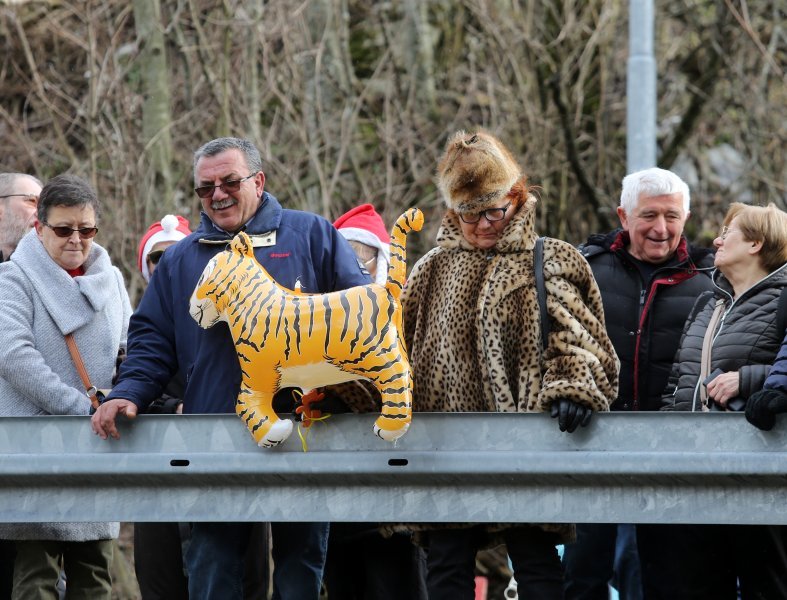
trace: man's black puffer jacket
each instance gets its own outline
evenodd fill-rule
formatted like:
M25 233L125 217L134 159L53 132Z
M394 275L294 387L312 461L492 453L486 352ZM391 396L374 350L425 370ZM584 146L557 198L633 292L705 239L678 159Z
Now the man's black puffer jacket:
M715 271L713 279L716 287L716 298L724 301L725 310L712 342L711 364L708 373L720 367L724 372L739 371L740 396L745 400L753 393L761 389L780 348L784 335L783 325L780 332L778 309L782 290L787 284L787 265L784 265L753 286L733 301L731 285L720 272ZM716 302L711 298L686 325L670 378L670 384L675 386L673 395L664 395L663 402L666 408L674 410L702 410L699 398L699 380L702 344Z
M668 380L685 322L698 296L713 288L709 275L713 267L713 254L711 249L692 247L682 238L674 256L655 271L648 282L644 280L625 249L629 244L629 233L618 229L610 233L593 235L580 249L590 265L601 291L605 313L606 328L621 363L618 399L612 404L612 410L658 410L661 406L663 393Z

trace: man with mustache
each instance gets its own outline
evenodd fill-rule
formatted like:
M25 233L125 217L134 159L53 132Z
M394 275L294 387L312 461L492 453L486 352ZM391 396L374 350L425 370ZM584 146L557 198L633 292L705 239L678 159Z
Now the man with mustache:
M241 371L232 337L225 323L209 329L200 329L189 313L189 299L206 265L241 230L251 235L256 258L280 285L308 293L324 293L370 283L369 275L362 270L350 246L327 219L306 212L283 209L276 198L264 189L265 177L259 152L250 141L236 138L220 138L203 145L194 155L194 190L202 202L202 220L196 231L167 250L160 258L154 275L129 325L128 359L121 366L118 383L93 417L93 430L103 438L119 436L114 422L118 414L132 417L149 406L179 369L184 374L183 413L234 413L241 380ZM192 524L190 544L185 556L190 600L242 600L243 559L254 523L246 522L199 523ZM318 600L327 546L328 523L272 523L274 600ZM291 403L283 412L293 411Z

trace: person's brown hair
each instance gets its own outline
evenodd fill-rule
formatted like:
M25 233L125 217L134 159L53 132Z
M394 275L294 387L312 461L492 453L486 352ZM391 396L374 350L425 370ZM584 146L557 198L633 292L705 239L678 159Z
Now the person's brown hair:
M524 204L530 192L530 188L527 184L527 175L523 174L513 185L507 194L507 197L512 201L512 206L516 211Z
M759 253L760 262L765 270L770 273L787 263L787 213L777 207L772 202L765 207L748 205L734 201L729 207L723 223L727 227L736 218L736 226L740 231L744 240L752 242L762 242L762 247Z

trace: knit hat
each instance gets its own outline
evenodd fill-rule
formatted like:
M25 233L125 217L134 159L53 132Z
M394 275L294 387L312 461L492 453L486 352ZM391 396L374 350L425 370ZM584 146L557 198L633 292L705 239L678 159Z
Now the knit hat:
M459 131L448 141L443 155L438 164L437 179L438 187L448 208L458 212L476 212L488 208L495 202L506 195L522 175L522 171L511 154L497 138L483 131L472 134Z
M377 258L376 283L384 285L386 281L390 259L390 238L382 219L371 204L366 203L352 209L337 219L333 224L347 241L356 241L375 248L378 250Z
M172 241L176 242L191 234L188 221L184 217L169 214L159 221L153 223L141 240L138 251L138 267L146 281L149 281L150 275L147 263L147 257L154 245L160 242Z

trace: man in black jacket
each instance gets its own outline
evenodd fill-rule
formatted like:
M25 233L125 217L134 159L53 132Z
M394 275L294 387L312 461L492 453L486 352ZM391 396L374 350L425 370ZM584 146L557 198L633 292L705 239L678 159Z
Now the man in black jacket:
M611 410L635 411L659 409L685 321L698 295L712 287L709 275L713 265L712 250L690 246L683 234L684 226L689 216L690 196L688 186L675 173L653 167L624 177L618 214L622 228L609 233L592 235L580 249L593 270L603 298L607 330L621 363L618 397ZM614 564L617 585L624 600L641 598L639 563L636 553L633 525L583 524L577 525L577 541L565 548L566 599L608 599L607 583L612 578ZM621 535L615 554L618 530Z

